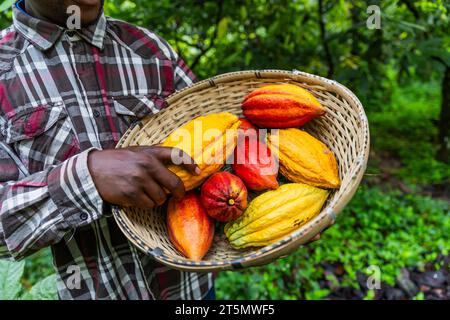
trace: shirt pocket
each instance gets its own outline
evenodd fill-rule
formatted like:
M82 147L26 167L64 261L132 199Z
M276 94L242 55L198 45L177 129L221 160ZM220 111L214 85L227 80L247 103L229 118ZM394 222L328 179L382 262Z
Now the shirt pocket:
M0 126L0 129L6 143L14 149L21 160L31 173L37 172L43 170L48 166L58 164L76 154L80 152L80 147L70 119L66 111L63 101L59 101L54 103L39 104L38 106L27 106L18 108L19 111L9 117L7 121Z
M162 96L155 94L148 95L129 95L117 96L112 98L115 112L116 112L119 123L120 131L123 133L130 127L146 116L150 116L157 113L162 109L167 108L167 102Z

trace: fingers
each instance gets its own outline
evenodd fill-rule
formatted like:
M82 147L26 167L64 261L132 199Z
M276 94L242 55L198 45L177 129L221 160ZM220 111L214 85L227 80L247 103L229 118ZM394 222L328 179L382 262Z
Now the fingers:
M141 155L146 155L140 159L140 168L146 171L145 177L146 175L145 181L142 185L146 194L156 205L160 205L164 203L167 197L164 188L168 190L175 198L179 199L183 197L185 193L185 189L183 183L180 178L166 167L164 163L171 163L182 166L189 172L194 175L200 174L201 172L194 160L186 153L182 150L177 148L158 146L153 146L151 147L138 147L132 148L136 151L141 152Z
M160 187L160 185L153 180L152 179L148 179L144 185L143 184L144 191L147 196L147 197L151 198L154 203L158 206L162 205L166 200L167 199L167 195L165 191Z
M167 147L157 146L152 146L150 152L157 157L160 161L173 163L173 164L182 166L192 174L195 175L200 175L201 171L198 166L195 162L187 153L182 150L178 148Z
M160 162L154 161L151 166L148 167L149 173L156 183L168 189L173 196L178 199L182 198L185 193L185 189L183 183L179 177L175 174L169 170Z
M129 207L135 207L145 209L153 209L156 205L155 201L148 195L146 193L142 187L139 186L143 185L135 179L131 178L131 180L127 183L123 185L119 188L120 192L119 191L120 196L117 197L117 201L112 200L111 204L112 203Z
M147 195L145 194L141 194L140 196L136 197L131 205L132 206L144 209L153 209L156 205L154 201Z

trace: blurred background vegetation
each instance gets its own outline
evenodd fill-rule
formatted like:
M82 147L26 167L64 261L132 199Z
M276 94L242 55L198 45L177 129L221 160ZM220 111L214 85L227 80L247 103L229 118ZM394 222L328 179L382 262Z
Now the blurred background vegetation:
M362 186L335 226L324 233L320 241L299 249L295 254L266 266L238 272L224 272L217 275L217 298L256 299L450 299L450 221L449 217L450 181L450 97L450 70L449 1L379 0L338 1L334 0L240 0L232 1L106 0L105 10L108 15L151 29L166 39L193 69L200 79L231 71L250 69L296 69L335 79L349 87L363 102L369 118L372 142L370 161ZM8 275L16 273L17 289L7 297L42 298L54 297L54 292L48 292L54 282L50 251L44 250L20 264L0 264L0 298L5 291ZM381 29L369 29L366 25L369 5L378 5L381 9ZM380 267L382 287L376 290L368 290L366 284L371 264ZM10 1L5 1L0 19L0 27L7 27L11 20Z

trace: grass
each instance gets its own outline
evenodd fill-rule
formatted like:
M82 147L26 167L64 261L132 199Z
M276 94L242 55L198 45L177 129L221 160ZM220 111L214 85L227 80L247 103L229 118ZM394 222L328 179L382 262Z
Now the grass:
M392 173L410 185L423 185L439 183L450 179L450 166L435 160L437 131L435 123L437 121L440 109L440 88L437 82L426 83L414 82L404 87L393 86L392 99L391 104L383 106L383 111L368 114L370 125L373 150L379 154L372 158L370 172L379 172L378 168L383 165L382 161L388 160L380 156L382 152L388 154L388 158L392 157L400 160L400 166L394 168Z

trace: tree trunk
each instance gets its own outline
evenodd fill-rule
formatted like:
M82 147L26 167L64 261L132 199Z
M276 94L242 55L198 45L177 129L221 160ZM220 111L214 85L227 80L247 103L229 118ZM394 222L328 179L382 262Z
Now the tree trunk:
M441 87L442 93L442 98L440 116L438 124L439 134L438 138L439 140L439 147L437 155L437 159L446 163L450 163L450 67L446 65L445 69Z
M372 31L372 35L369 39L369 43L368 48L366 54L366 59L368 62L369 71L374 74L381 70L384 63L383 50L383 31L380 27L380 29L376 29ZM382 2L379 0L368 0L367 3L368 5L373 4L380 6Z
M351 52L352 56L358 56L360 55L359 44L361 35L359 34L358 25L360 22L360 9L357 5L356 2L354 2L350 11L350 15L352 23L351 30L352 28L351 35L352 43L351 48Z
M328 67L327 77L332 79L334 72L334 64L332 55L329 46L328 41L327 43L326 27L324 15L325 14L324 9L323 0L319 0L318 3L318 17L319 21L320 33L322 45L324 49L325 57Z

